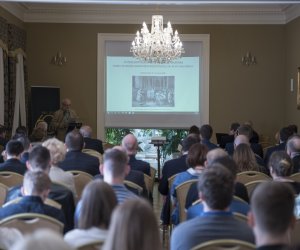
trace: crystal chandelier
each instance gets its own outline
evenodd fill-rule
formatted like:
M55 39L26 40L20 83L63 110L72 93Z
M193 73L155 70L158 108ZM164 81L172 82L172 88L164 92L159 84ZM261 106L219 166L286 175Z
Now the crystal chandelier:
M168 22L167 27L163 29L163 16L159 15L152 15L152 21L151 32L150 34L147 26L145 22L144 22L140 33L138 30L130 50L136 58L137 58L150 63L167 63L180 57L184 50L176 29L175 33L174 33L170 22Z

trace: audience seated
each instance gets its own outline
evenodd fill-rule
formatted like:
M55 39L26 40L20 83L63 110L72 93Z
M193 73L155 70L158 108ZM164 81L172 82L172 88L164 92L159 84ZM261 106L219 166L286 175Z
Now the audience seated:
M200 216L188 221L182 223L175 227L171 237L171 250L179 249L182 250L188 250L197 245L210 240L221 239L236 239L254 243L254 236L251 230L246 223L235 218L231 212L229 212L229 207L233 197L234 183L234 177L231 172L220 164L213 165L205 170L204 170L199 179L198 188L199 186L199 197L202 201L204 207L203 212Z
M15 139L19 141L23 144L24 149L22 154L21 155L20 161L25 164L29 157L29 152L31 149L31 145L30 141L28 137L23 135L15 135L14 139Z
M42 142L47 139L47 135L48 125L45 121L42 121L38 123L33 130L31 135L30 136L30 141L34 143L37 142Z
M0 164L0 171L7 171L14 172L19 174L24 175L27 169L25 164L24 164L20 161L21 155L24 149L23 144L19 141L15 140L11 140L6 144L5 157L6 158L5 162Z
M286 147L286 143L290 136L292 136L293 132L291 131L289 127L283 127L280 131L279 133L280 141L279 145L276 145L272 147L268 148L268 150L266 152L264 159L265 165L268 165L269 159L272 153L276 151L284 151Z
M170 160L166 162L165 163L162 169L162 174L161 179L159 183L158 189L160 193L164 196L164 202L162 210L161 218L163 222L164 226L169 224L170 214L170 203L169 184L168 179L172 176L181 172L187 171L188 167L186 161L187 155L189 150L192 145L200 142L200 139L198 135L194 134L189 134L182 142L182 150L183 154L180 158Z
M243 135L247 137L248 138L248 142L250 142L250 146L254 153L263 158L263 151L261 145L257 143L253 142L251 142L251 139L253 135L253 131L251 127L247 125L242 125L237 129L236 136L241 135ZM227 143L225 147L226 152L227 151L229 155L233 155L234 149L234 143Z
M293 166L292 161L288 154L284 151L277 151L273 152L269 160L269 166L271 177L272 177L274 181L284 182L289 184L294 190L295 194L299 194L300 190L300 183L295 181L288 178L291 174L293 170Z
M249 141L251 142L249 143L253 143L258 144L259 142L259 136L257 132L253 129L253 122L249 120L245 122L244 121L244 125L249 126L252 130L252 135Z
M200 136L200 130L198 126L194 125L192 125L189 129L188 135L189 134L196 134Z
M157 222L152 208L149 203L141 199L137 199L131 200L125 202L121 205L117 207L113 213L111 223L109 230L108 236L102 249L105 250L154 250L162 250L159 234Z
M175 207L172 216L172 223L176 225L179 223L179 211L177 202L176 187L177 187L181 184L189 180L196 179L200 176L203 171L205 167L206 155L208 151L207 147L205 145L199 144L193 144L188 152L187 159L187 164L189 167L186 171L179 173L175 178L173 184L171 188L171 197L172 201L175 205Z
M111 215L114 208L117 204L117 200L114 192L110 186L106 183L100 180L95 180L86 185L84 190L81 201L81 212L79 217L78 228L68 232L64 237L65 241L75 248L97 241L105 241L107 237L107 232L110 222Z
M234 186L234 193L235 195L239 195L231 201L229 209L232 212L240 213L246 215L249 211L250 208L247 202L249 200L246 188L244 185L235 181ZM237 168L237 166L231 157L227 156L225 156L221 158L218 158L208 165L207 164L207 168L211 168L209 167L214 166L217 164L221 164L224 167L228 169L234 177L234 180L236 180ZM189 207L187 211L187 219L191 219L197 216L200 216L203 211L203 205L204 204L200 203ZM239 200L241 199L239 196L243 197L243 201ZM197 189L198 198L199 194Z
M92 138L92 128L90 127L91 126L85 125L80 128L80 132L84 139L85 146L83 147L86 149L91 149L96 151L103 155L104 152L102 142L101 140Z
M136 159L136 155L138 147L138 142L136 138L133 134L129 134L125 136L122 141L122 146L126 151L126 152L129 157L129 164L131 168L131 170L140 171L150 176L150 164L147 162L140 160L138 160Z
M291 158L293 163L293 173L298 173L300 170L300 136L298 135L294 135L288 139L286 146L286 151Z
M75 208L74 199L72 191L65 187L59 184L55 183L51 183L50 190L48 198L52 199L62 205L62 210L65 216L66 222L65 226L66 232L73 228L74 224L74 214ZM50 162L51 158L48 149L40 145L33 148L29 155L29 159L27 162L27 168L32 171L42 171L48 174L50 170ZM22 197L21 186L16 186L9 189L6 200L7 202L19 197Z
M51 158L51 165L49 173L49 176L52 182L53 182L64 185L72 191L75 201L77 197L75 186L73 174L66 172L60 168L58 167L58 163L64 160L66 153L66 148L63 142L62 142L55 138L51 138L53 139L48 139L47 141L43 142L42 146L46 147L49 150Z
M48 195L50 188L51 182L49 176L45 172L41 171L27 171L24 177L22 192L23 193L23 197L18 203L9 205L3 208L0 208L0 219L3 219L9 216L21 213L37 213L46 215L54 218L65 224L65 219L64 215L61 210L51 206L44 204L44 202Z
M216 149L215 149L208 152L206 157L207 159L205 164L206 166L207 167L211 165L215 162L222 164L225 167L231 171L234 176L236 176L237 172L237 167L236 163L232 160L224 150L220 148ZM199 199L198 189L197 188L197 184L195 183L193 184L192 184L187 194L185 207L187 209L192 206L193 203ZM249 203L249 198L247 190L243 183L235 182L234 189L234 195L240 198Z
M67 153L64 160L57 165L65 171L76 170L77 170L85 172L93 176L99 174L99 159L96 157L83 153L82 150L84 145L84 141L82 136L77 130L73 130L66 135L65 142L67 149Z
M42 229L37 231L32 234L25 236L23 240L17 241L16 244L9 250L75 250L72 248L66 243L63 239L61 235L57 234L57 233L47 229Z
M293 213L294 209L294 193L291 187L285 183L275 182L267 182L261 184L255 189L251 199L251 211L248 217L249 224L253 229L256 241L257 249L262 250L267 249L274 250L285 249L284 247L289 245L289 233L292 229L295 223L295 218Z
M233 143L234 141L234 140L236 133L237 130L240 125L238 122L233 122L230 127L230 129L228 135L224 136L221 137L220 146L221 148L225 148L226 144L229 143Z
M200 136L201 144L205 145L208 149L209 150L211 150L217 148L218 146L212 143L210 140L213 134L213 130L211 126L208 124L204 124L206 125L202 125L200 129Z

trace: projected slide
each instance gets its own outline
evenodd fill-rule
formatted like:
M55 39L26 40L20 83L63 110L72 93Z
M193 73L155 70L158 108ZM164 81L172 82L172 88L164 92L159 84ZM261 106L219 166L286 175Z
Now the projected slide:
M130 114L137 113L162 113L166 112L170 113L184 113L188 112L195 113L199 113L199 98L200 94L199 85L199 67L200 61L199 57L185 57L168 64L151 64L142 62L130 57L108 56L106 63L106 105L107 113L115 114L120 113Z

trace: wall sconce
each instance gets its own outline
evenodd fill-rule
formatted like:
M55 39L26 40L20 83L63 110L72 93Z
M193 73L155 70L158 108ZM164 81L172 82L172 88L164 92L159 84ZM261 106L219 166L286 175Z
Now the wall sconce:
M245 56L242 57L241 62L243 65L248 66L257 64L256 57L251 55L251 52L247 52Z
M52 64L56 65L61 66L67 62L67 58L66 57L62 55L61 51L58 51L56 55L52 57L52 61L51 59Z

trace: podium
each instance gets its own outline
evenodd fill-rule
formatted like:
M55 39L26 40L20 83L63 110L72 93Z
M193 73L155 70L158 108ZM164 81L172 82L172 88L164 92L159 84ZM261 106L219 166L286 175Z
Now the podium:
M160 173L161 169L160 162L161 159L160 148L162 146L166 143L166 137L152 137L151 140L150 144L152 144L157 147L157 159L158 165L157 169L158 175L158 180L160 180Z

